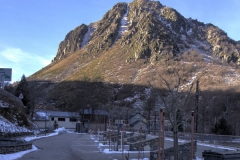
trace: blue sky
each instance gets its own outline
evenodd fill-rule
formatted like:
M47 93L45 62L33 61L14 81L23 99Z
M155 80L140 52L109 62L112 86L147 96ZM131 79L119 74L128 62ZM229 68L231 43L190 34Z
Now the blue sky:
M88 24L100 20L106 12L112 8L117 2L132 2L132 0L67 0L18 0L0 0L0 68L12 68L12 82L20 80L22 75L29 76L49 64L56 54L59 44L65 37L67 33L83 23ZM240 40L240 0L186 0L182 1L178 0L159 0L162 4L173 8L180 12L184 17L196 19L205 23L212 23L225 31L233 40Z

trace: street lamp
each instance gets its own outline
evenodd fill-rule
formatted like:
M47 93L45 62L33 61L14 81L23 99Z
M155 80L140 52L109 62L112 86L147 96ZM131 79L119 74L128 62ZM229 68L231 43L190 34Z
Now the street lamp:
M19 98L21 100L21 102L24 97L22 93L20 93ZM22 106L22 110L23 112L23 108ZM23 103L23 105L24 105L24 104Z
M19 98L20 99L22 100L24 97L22 93L20 93Z

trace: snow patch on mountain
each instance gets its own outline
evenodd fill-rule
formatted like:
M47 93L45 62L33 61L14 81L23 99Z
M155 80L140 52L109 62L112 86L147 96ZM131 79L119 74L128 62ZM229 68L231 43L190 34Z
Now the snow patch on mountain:
M125 32L127 32L127 28L129 21L128 23L128 18L127 18L129 10L129 6L128 4L126 12L123 16L122 21L121 19L121 24L119 32L121 34Z
M149 64L146 68L139 69L136 73L134 77L133 77L131 82L134 83L138 80L142 79L141 78L141 74L142 75L146 72L147 72L148 67L149 69Z
M171 24L172 23L168 23L165 19L164 21L164 18L159 14L157 18L163 25L168 26L166 27L170 30L169 31L176 35L177 33L172 29Z
M240 82L240 75L233 70L235 69L231 69L230 68L229 73L226 74L223 79L224 79L224 82L229 85L233 85Z
M143 96L146 98L144 99L148 99L150 96L151 90L153 89L149 88L145 88L144 92L143 93L135 92L135 93L134 97L129 97L125 99L125 101L134 102L133 107L136 109L142 109L143 105L144 107L144 103L145 101L140 98Z
M187 33L189 36L192 35L193 32L191 27L187 32Z
M127 16L128 16L129 8L129 3L127 6L126 12L123 16L121 20L121 25L118 32L118 35L114 43L115 44L118 39L122 36L122 34L128 31L127 28L127 27L129 23Z
M83 41L81 45L81 48L85 47L88 43L88 41L89 41L91 36L95 29L96 28L93 28L89 26L88 27L88 31L84 36Z

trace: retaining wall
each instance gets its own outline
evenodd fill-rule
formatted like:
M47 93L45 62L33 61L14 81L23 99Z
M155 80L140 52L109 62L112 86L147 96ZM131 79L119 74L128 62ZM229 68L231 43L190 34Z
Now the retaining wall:
M32 149L32 143L28 142L26 142L15 140L8 140L4 139L6 140L0 140L0 154L5 154L18 152L27 150Z

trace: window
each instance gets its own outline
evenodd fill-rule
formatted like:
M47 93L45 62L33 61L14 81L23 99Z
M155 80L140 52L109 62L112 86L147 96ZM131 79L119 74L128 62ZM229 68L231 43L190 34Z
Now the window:
M75 118L70 118L69 121L72 122L76 122L78 120Z
M65 118L58 118L58 121L65 121Z
M51 121L54 121L54 117L53 118L52 116Z

